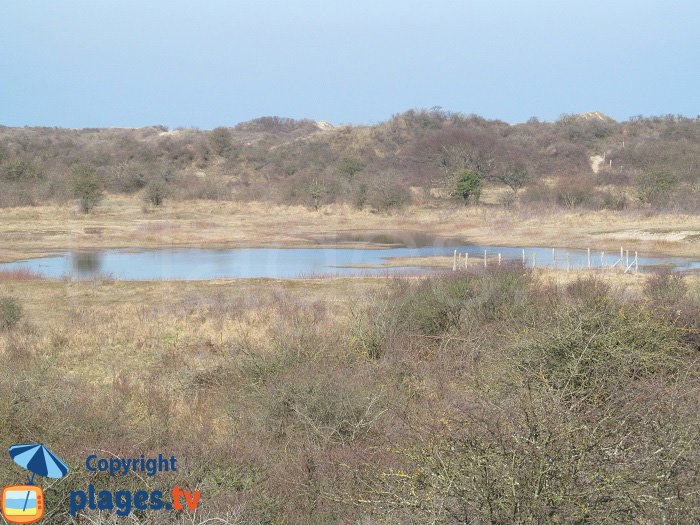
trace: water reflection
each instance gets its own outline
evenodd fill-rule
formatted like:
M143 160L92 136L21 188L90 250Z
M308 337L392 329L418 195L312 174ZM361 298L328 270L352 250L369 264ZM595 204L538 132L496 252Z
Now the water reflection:
M70 261L72 273L80 277L89 277L97 275L101 273L102 261L102 254L99 252L73 252L70 256Z

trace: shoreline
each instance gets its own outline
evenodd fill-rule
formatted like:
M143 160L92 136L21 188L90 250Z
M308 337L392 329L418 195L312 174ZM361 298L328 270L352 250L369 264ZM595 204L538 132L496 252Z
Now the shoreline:
M463 245L601 250L612 251L623 245L628 249L661 256L700 257L700 216L657 214L651 215L642 210L631 210L622 212L548 209L538 212L522 208L507 210L486 205L466 208L443 208L413 207L387 216L337 205L327 206L316 212L300 206L277 206L271 204L203 201L169 202L164 208L144 213L139 200L133 197L109 196L94 214L82 215L72 207L46 206L0 210L0 263L42 257L68 251L134 250L203 248L210 249L261 248L291 249L298 248L327 248L380 249L400 245L401 241L387 243L367 242L362 236L379 239L391 233L410 241L412 236L425 245L427 239L435 239L434 245L446 246L456 241Z

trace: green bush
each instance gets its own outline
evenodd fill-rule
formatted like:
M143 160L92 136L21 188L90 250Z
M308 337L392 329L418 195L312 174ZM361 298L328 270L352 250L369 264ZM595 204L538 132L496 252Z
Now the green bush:
M478 203L479 201L483 185L483 179L476 171L466 169L456 174L451 187L449 191L452 196L460 199L465 206L471 203Z
M18 324L22 317L23 313L22 308L18 301L11 297L0 297L0 330L8 330L13 328Z
M86 164L75 164L71 170L71 178L70 187L73 197L79 200L81 212L88 213L97 206L103 197L103 193L102 184L94 168Z

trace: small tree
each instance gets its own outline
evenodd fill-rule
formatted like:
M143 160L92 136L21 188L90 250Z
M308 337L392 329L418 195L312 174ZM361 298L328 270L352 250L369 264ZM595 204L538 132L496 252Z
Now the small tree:
M103 191L101 182L94 167L81 163L73 166L71 170L71 191L74 198L79 199L80 209L85 213L89 213L103 199Z
M517 165L513 166L508 166L496 172L494 179L502 183L511 189L513 194L513 200L516 200L518 191L524 187L529 182L530 178L529 173L525 167L521 165Z
M158 207L164 203L168 193L165 182L160 180L153 180L147 186L144 195L144 201Z
M452 196L459 197L463 202L465 206L471 203L478 203L483 185L483 180L474 170L465 169L458 173L455 178L452 188L450 192Z

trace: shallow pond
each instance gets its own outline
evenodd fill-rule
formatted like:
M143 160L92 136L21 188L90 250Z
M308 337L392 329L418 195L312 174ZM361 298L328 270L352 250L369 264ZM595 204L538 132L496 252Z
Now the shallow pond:
M588 256L586 250L573 250L541 248L524 248L448 244L429 246L365 248L295 248L285 249L263 248L209 249L192 248L182 249L162 249L138 251L121 249L90 252L77 251L61 253L53 256L0 264L0 271L26 269L50 278L88 279L97 276L108 276L123 280L202 280L220 278L295 278L317 276L380 275L439 271L433 268L401 263L401 258L411 257L452 256L455 249L462 253L469 253L472 261L483 261L485 249L490 266L496 264L497 254L501 253L503 261L522 261L524 249L526 265L531 266L534 258L538 267L550 267L554 264L560 268L579 268L588 266ZM700 270L700 260L678 257L653 257L640 255L638 261L640 272L656 265L666 265L678 270ZM619 259L619 252L605 254L605 265L609 266ZM600 252L593 252L591 259L592 266L600 267Z

